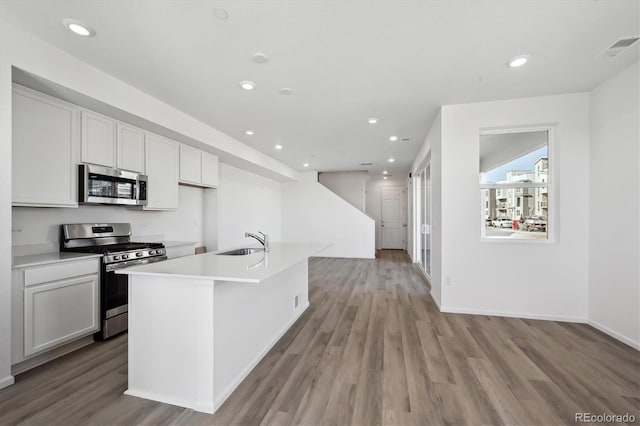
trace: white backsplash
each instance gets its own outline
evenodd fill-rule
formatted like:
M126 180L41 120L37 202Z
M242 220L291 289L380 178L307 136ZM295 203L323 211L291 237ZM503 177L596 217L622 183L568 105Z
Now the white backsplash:
M201 246L204 239L203 232L203 189L180 185L179 190L179 209L171 211L147 211L119 206L81 206L77 208L46 208L12 207L12 234L13 256L59 251L60 224L68 223L85 223L126 222L132 225L132 239L136 241L162 241L166 240L183 241L192 241Z

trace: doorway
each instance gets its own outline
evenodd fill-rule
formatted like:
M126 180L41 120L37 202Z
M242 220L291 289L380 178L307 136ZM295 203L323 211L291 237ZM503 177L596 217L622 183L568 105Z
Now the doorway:
M404 186L400 185L384 185L382 188L382 204L381 227L381 249L405 249L405 230L404 219L405 217Z

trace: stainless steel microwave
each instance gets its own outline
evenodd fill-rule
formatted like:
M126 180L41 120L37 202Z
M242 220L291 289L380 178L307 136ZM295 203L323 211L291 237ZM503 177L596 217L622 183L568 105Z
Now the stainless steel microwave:
M79 187L79 203L84 204L99 204L141 206L147 205L147 183L148 179L146 175L138 173L88 164L80 164L78 177Z

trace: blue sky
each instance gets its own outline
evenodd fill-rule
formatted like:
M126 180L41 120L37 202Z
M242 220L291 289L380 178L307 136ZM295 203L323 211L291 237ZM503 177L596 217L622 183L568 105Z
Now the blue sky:
M506 172L513 170L534 170L534 162L540 158L548 156L548 147L545 146L541 148L496 168L489 171L485 174L485 183L495 183L502 180L506 180Z

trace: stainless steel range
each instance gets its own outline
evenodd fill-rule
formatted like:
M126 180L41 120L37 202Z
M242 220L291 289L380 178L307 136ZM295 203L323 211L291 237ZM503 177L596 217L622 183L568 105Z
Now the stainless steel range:
M85 252L90 253L102 253L100 305L101 309L101 320L102 328L100 332L96 333L95 337L101 340L106 339L128 329L128 279L127 275L114 274L116 270L130 266L166 260L166 252L163 243L152 243L130 242L131 225L127 223L106 223L104 224L66 224L61 226L61 251Z

